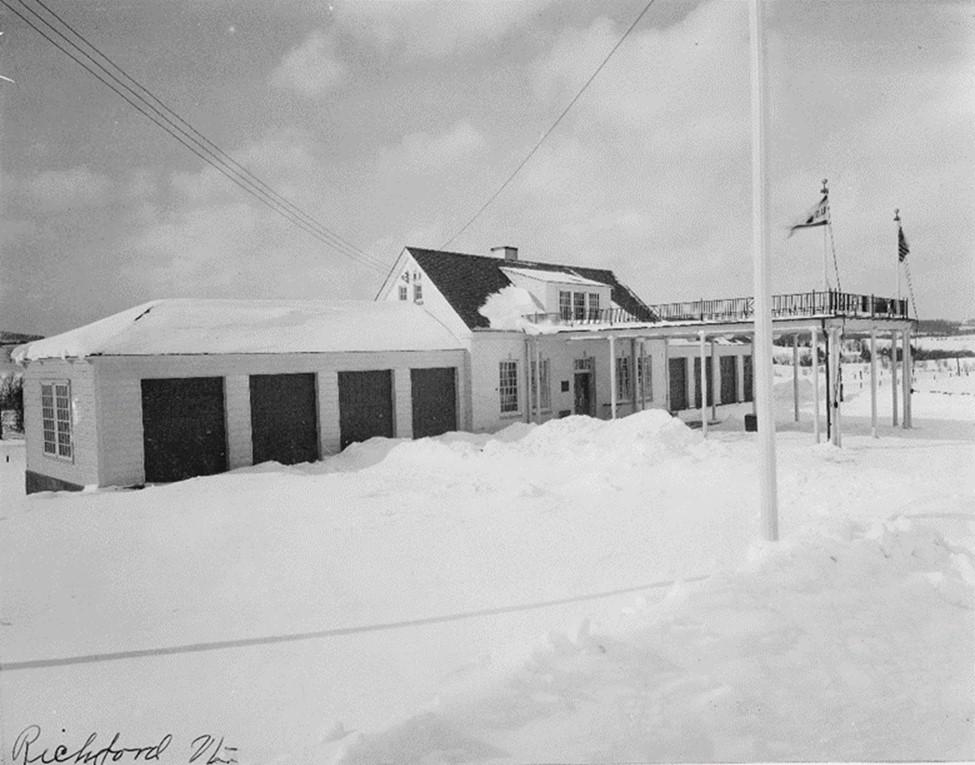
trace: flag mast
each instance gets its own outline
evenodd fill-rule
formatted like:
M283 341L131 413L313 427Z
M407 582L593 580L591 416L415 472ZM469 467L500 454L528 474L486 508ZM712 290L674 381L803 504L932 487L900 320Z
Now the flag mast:
M899 255L896 267L896 276L897 290L896 292L898 303L901 299L901 273L900 271L902 259L899 251ZM895 208L895 213L894 220L898 226L898 246L900 249L900 244L902 237L901 219L899 215L899 208Z
M766 95L766 51L763 0L750 0L749 7L751 54L752 192L752 228L754 271L754 357L760 464L760 494L762 525L765 538L770 541L778 540L778 527L775 440L775 425L772 407L772 343L771 300L768 255L770 244L768 200L768 153L766 141L768 110Z
M824 291L829 293L828 266L828 228L831 224L830 219L828 201L828 179L823 178L821 193L825 202L826 218L826 224L823 228L824 234L823 264L824 266Z

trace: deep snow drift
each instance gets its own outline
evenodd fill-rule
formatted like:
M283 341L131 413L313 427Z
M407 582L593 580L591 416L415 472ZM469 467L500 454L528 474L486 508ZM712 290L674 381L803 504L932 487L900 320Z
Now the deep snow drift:
M790 759L973 759L974 640L975 378L930 364L918 379L912 432L889 427L889 378L882 376L880 439L870 439L860 368L845 369L844 448L812 444L806 398L801 423L791 423L791 398L777 395L781 543L759 544L755 434L717 430L707 440L661 411L609 422L572 417L538 427L518 424L495 436L456 434L413 442L373 440L313 466L270 465L138 491L22 496L22 448L0 441L0 501L2 604L0 611L0 701L4 754L27 724L41 725L45 745L80 745L92 730L135 746L153 743L169 731L175 742L161 762L187 762L189 741L203 732L225 737L241 763ZM17 668L17 662L182 646L194 651L45 668ZM746 406L722 411L726 426L739 422ZM249 640L233 648L206 643ZM787 390L792 370L779 370Z

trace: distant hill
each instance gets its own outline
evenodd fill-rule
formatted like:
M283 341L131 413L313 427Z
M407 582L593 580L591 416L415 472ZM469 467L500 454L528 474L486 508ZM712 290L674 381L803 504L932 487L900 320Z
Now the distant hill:
M0 330L0 345L14 345L43 339L43 336L26 334Z

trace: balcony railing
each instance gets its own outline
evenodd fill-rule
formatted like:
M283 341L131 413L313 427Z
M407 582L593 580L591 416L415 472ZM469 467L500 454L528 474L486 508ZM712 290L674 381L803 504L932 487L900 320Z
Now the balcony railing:
M885 318L908 319L908 301L869 295L864 295L830 290L776 295L772 296L771 314L773 319L824 316L859 318ZM661 321L697 321L714 322L747 320L754 316L754 299L750 297L706 300L655 305L649 306Z
M566 326L604 324L609 325L641 321L629 312L619 308L607 308L591 311L575 311L565 314L557 312L527 314L524 318L535 324L554 324Z

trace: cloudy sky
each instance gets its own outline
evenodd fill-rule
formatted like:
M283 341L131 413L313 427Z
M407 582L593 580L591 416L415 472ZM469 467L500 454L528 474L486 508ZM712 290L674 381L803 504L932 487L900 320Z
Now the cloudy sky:
M220 147L370 258L368 264L330 248L259 204L125 103L0 5L0 73L16 82L0 82L0 329L53 334L156 297L372 297L403 245L440 247L473 215L540 137L644 6L645 0L392 2L221 0L45 0L46 4ZM784 292L823 288L823 229L786 236L787 224L817 201L821 179L828 178L842 288L890 296L897 285L895 206L901 209L920 316L961 319L975 313L975 2L841 0L779 1L769 9L773 290ZM751 292L748 27L744 0L659 0L516 180L449 249L485 254L495 245L518 245L523 258L611 267L649 303L747 294Z

